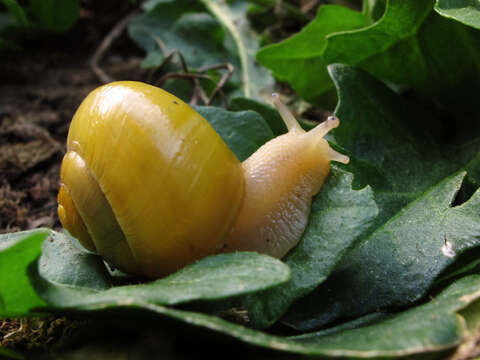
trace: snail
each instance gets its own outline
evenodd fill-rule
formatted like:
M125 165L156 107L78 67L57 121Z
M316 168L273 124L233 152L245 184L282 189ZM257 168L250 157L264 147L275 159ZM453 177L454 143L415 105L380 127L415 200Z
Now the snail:
M87 249L101 255L106 262L125 272L155 278L165 276L198 259L214 253L240 251L255 251L280 258L298 243L307 224L312 198L320 189L330 170L330 160L348 163L349 158L333 150L323 138L326 133L339 125L339 120L332 116L308 132L304 131L276 94L273 99L289 131L269 141L241 164L237 158L205 119L188 105L173 95L159 88L139 82L123 81L108 84L95 89L85 98L74 115L68 132L67 151L62 162L58 200L58 214L63 227Z

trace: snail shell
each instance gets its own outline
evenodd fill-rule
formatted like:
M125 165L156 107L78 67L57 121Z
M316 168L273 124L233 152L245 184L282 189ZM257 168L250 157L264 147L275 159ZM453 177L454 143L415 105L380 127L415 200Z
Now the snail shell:
M156 278L166 275L206 255L222 251L250 250L281 257L298 242L307 223L312 196L318 192L330 168L330 159L348 163L348 157L334 152L322 136L332 128L338 126L338 119L332 118L306 133L276 96L275 101L290 131L268 142L242 164L203 117L181 100L161 89L138 82L116 82L101 87L90 93L80 106L71 123L67 141L67 152L62 163L58 213L63 226L88 249L98 253L109 263L125 272Z

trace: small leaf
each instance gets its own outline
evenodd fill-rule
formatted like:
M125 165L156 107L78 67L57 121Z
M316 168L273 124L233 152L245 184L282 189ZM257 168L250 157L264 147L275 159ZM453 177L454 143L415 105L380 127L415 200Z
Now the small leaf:
M0 235L0 317L28 316L33 308L46 304L34 291L27 275L26 267L40 255L42 242L47 238L49 231L44 229L26 231L8 234Z
M473 0L436 0L435 9L440 15L456 20L464 24L475 28L480 30L480 7L477 1Z
M229 147L241 161L246 159L262 145L269 140L273 138L273 134L266 122L259 114L253 111L230 112L217 107L197 107L196 110L208 121Z
M101 257L88 252L73 238L65 234L52 231L48 239L44 243L42 249L42 255L38 262L41 274L46 278L53 282L60 284L67 284L78 287L85 287L97 290L105 290L111 287L112 285L110 276Z
M47 301L49 305L59 308L73 308L80 309L87 308L93 304L112 303L145 303L171 305L197 300L213 300L255 292L275 286L288 281L290 272L288 266L276 259L260 254L243 252L211 256L198 261L165 278L143 284L109 287L99 273L98 256L81 251L67 244L72 240L65 235L56 232L54 242L45 247L37 266L31 266L29 272L38 294ZM69 268L67 275L58 272Z

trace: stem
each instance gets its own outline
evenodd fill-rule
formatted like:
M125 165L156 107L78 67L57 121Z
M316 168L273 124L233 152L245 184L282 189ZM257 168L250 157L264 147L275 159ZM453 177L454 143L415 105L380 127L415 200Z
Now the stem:
M227 29L231 34L234 39L238 49L242 69L241 76L244 89L244 93L246 97L251 97L250 80L250 75L247 52L245 45L237 28L233 22L231 14L226 6L221 6L217 1L213 0L202 0L202 2L221 22Z

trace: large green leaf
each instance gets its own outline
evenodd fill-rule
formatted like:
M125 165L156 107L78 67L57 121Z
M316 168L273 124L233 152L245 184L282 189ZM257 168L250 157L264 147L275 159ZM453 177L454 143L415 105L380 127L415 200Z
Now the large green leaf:
M327 278L342 257L361 233L368 228L378 212L371 189L367 187L361 190L353 190L351 186L353 175L334 167L320 193L314 198L309 223L299 244L287 256L284 260L292 272L292 277L289 282L266 292L250 295L242 301L240 306L248 310L250 321L254 327L266 327L271 325L285 313L293 301L308 294Z
M363 15L340 9L320 7L317 18L300 33L280 43L261 50L258 55L259 61L273 71L276 77L289 82L299 94L310 101L318 101L321 94L332 86L327 77L326 66L333 63L341 63L359 66L377 77L398 85L412 87L427 95L435 97L452 109L453 116L460 110L460 118L466 113L475 116L474 105L479 93L479 78L480 34L454 21L449 20L432 11L434 0L405 1L401 0L388 0L384 15L376 22L370 25L352 22L345 28L341 28L340 24L350 19L361 20ZM338 21L336 13L341 11L345 13ZM333 16L327 16L331 11ZM289 65L296 62L296 66Z
M419 30L430 12L433 5L432 0L405 1L399 0L388 0L384 16L373 25L359 30L341 34L336 34L329 37L325 53L325 57L328 63L338 62L353 65L359 64L373 73L378 77L387 79L396 83L412 85L419 88L426 80L428 72L417 37Z
M323 331L302 336L292 337L276 336L244 327L213 316L196 312L180 310L138 301L134 299L122 300L118 299L84 306L78 298L78 305L73 308L78 311L109 312L110 316L115 310L122 311L116 316L141 309L150 313L149 319L161 322L163 317L172 318L192 325L228 335L248 343L262 347L284 352L321 356L360 358L371 358L401 356L438 351L452 348L461 342L465 329L465 323L456 313L479 297L480 279L478 275L461 279L426 304L413 308L402 313L386 315L361 321L357 321L356 325L338 327L329 331ZM142 323L138 323L136 317L129 325L133 330L136 326L141 332ZM123 324L128 324L129 319L125 319Z
M438 13L445 17L454 19L464 24L471 26L475 28L480 29L480 4L475 0L436 0L435 9Z
M351 251L342 263L334 276L326 283L315 291L315 295L301 300L287 316L285 321L301 329L314 328L340 317L351 317L389 307L396 307L411 304L425 295L437 276L463 252L472 247L480 245L480 224L478 217L478 209L480 205L480 190L469 201L452 209L450 205L461 184L464 173L448 178L421 196L402 210L388 222L381 226Z
M33 290L27 275L26 267L39 256L41 251L41 244L48 235L49 231L45 229L34 230L2 235L0 237L0 317L26 316L30 314L31 309L46 304Z
M462 252L479 244L480 235L478 207L478 193L462 206L449 208L462 182L463 174L449 175L472 164L468 161L479 152L478 143L474 149L468 148L468 156L461 156L458 150L453 158L442 155L441 148L432 141L424 139L411 131L418 118L424 115L364 72L338 65L331 68L332 76L338 87L340 102L336 111L342 123L335 133L335 139L352 153L352 164L348 166L354 173L358 185L371 184L380 213L369 230L361 235L363 241L347 254L334 275L311 295L298 303L288 313L286 321L296 328L307 329L324 324L338 318L349 317L374 311L383 307L409 305L423 296L439 274ZM450 258L444 254L446 241L452 248L453 254ZM455 227L455 221L465 226L461 228Z
M304 344L310 344L318 349L327 349L337 346L348 345L351 350L368 352L369 356L376 357L388 355L393 356L405 355L409 352L390 352L393 347L401 348L405 347L418 348L418 352L429 351L437 351L459 344L464 334L465 322L455 313L464 308L480 296L479 287L480 276L476 275L461 279L445 290L426 304L396 314L374 324L350 330L335 332L321 331L295 337L293 339Z
M326 68L328 64L323 55L327 45L327 36L333 33L360 28L368 25L368 19L362 14L341 6L325 5L320 7L316 18L299 33L280 43L268 46L260 50L257 55L258 62L272 70L274 76L280 80L289 82L296 91L307 100L314 101L327 90L333 87Z
M463 145L442 147L430 138L421 125L423 123L433 124L436 119L431 114L395 93L382 83L362 71L344 65L332 65L329 70L338 90L339 102L335 112L342 122L334 133L334 140L350 153L352 161L348 167L355 175L355 186L371 185L375 192L375 199L381 211L376 224L383 223L433 185L459 170L467 169L469 179L474 183L478 182L477 175L480 170L478 159L480 152L480 141L477 140Z
M99 303L145 303L167 305L183 303L195 300L213 300L246 294L270 288L285 282L289 279L290 272L288 266L276 259L260 254L243 252L210 256L190 265L167 277L147 283L111 287L104 279L107 270L99 265L99 257L71 246L71 238L63 234L52 232L52 237L45 243L37 268L34 263L30 268L30 274L38 294L50 304L60 308L84 306Z

